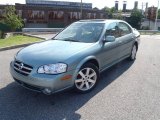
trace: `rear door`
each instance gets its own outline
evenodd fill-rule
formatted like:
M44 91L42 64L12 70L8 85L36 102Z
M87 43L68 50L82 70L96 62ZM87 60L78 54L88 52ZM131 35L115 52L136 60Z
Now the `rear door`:
M121 46L120 51L121 51L120 58L120 59L129 55L130 55L133 43L135 38L134 37L132 30L130 26L124 22L119 22L118 24L119 32L120 36L118 42L119 40L119 45Z

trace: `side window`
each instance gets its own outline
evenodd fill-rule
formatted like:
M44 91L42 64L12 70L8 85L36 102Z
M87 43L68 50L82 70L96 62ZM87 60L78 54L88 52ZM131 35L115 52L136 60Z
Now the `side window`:
M118 28L117 23L111 23L106 30L106 34L104 35L109 36L114 36L115 38L119 37L119 32Z
M131 28L126 24L121 22L118 24L120 35L121 36L123 36L131 33Z

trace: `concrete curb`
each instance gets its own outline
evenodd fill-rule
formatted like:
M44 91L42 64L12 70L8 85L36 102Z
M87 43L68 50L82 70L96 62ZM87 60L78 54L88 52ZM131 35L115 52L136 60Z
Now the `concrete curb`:
M17 48L24 47L37 43L43 42L43 40L41 41L36 42L32 43L29 43L20 45L10 46L2 48L0 48L0 51L3 51Z
M33 37L46 40L46 38L37 36L38 35L26 34L28 33L23 33L24 37L25 36Z

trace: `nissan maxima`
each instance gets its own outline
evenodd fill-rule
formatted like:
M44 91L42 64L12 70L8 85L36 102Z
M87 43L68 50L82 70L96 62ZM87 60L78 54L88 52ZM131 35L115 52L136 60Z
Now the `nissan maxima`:
M31 90L42 92L46 94L50 94L65 90L71 88L79 92L84 93L91 91L97 84L100 80L100 72L101 72L108 68L125 59L135 60L140 40L140 35L138 31L130 26L127 22L120 20L82 20L73 23L64 29L52 39L42 42L34 44L24 48L18 52L15 56L14 60L10 64L10 72L16 82L22 86Z

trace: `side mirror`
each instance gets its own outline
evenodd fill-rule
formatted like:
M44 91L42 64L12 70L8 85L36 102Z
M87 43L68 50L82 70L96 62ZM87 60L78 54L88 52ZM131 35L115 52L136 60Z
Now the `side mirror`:
M106 36L104 42L114 42L116 38L113 36Z

